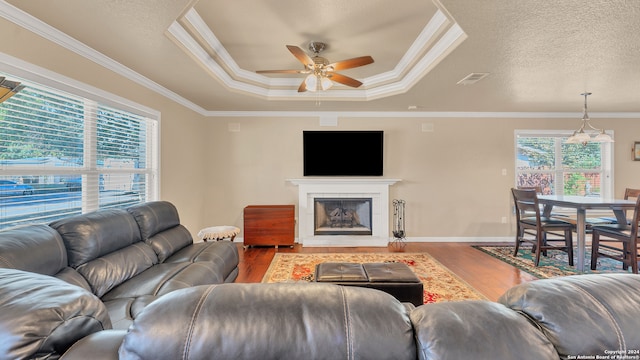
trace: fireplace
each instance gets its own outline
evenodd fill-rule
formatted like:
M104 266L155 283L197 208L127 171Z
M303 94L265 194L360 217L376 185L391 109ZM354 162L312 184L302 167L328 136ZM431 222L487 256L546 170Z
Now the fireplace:
M341 178L327 177L321 178L287 179L292 184L298 186L298 197L297 242L305 246L387 246L390 240L390 221L389 212L391 205L389 201L389 187L401 179L369 178ZM360 201L368 199L370 215L365 211L366 216L356 212L359 221L362 226L349 227L349 216L342 220L341 227L334 226L330 231L340 231L340 234L317 233L315 214L317 200L337 200ZM361 227L368 227L371 232L367 235L354 233L361 230ZM338 215L337 211L334 215Z
M314 198L314 235L372 235L372 198Z

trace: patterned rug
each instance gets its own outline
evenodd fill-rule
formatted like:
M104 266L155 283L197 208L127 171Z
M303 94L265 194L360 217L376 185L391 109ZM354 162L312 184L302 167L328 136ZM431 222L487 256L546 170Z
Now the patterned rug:
M423 283L424 287L424 303L432 303L450 301L487 299L477 291L428 254L424 253L368 253L358 254L350 253L298 254L276 253L262 281L264 283L312 281L316 265L325 262L371 263L380 262L401 262L407 264Z
M475 246L473 247L503 261L539 278L546 278L578 274L575 268L568 265L568 258L567 253L559 250L549 250L547 256L541 256L539 266L534 266L534 257L531 252L531 248L526 246L519 248L517 257L513 256L514 246ZM624 272L621 262L606 258L598 258L597 270L590 270L590 259L591 247L586 247L584 273L601 273ZM574 258L576 250L574 250Z

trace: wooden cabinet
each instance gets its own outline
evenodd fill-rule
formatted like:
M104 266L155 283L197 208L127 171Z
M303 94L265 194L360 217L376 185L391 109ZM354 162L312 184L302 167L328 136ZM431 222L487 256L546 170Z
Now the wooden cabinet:
M294 246L295 230L295 205L251 205L244 208L244 247L255 245L275 245L276 249L279 245Z

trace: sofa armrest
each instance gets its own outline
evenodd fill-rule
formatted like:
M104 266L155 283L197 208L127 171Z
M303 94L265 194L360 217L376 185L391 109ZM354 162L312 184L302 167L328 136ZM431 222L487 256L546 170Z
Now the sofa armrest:
M125 330L106 330L91 334L79 340L63 354L60 360L85 360L89 359L94 360L119 360L118 350L127 331Z
M62 280L49 276L13 269L0 269L0 330L0 354L6 358L16 359L31 358L57 358L80 338L95 332L111 328L111 323L105 306L95 295L80 287L66 283Z
M580 355L587 356L608 355L616 351L636 350L640 349L640 333L638 329L638 320L640 316L640 276L632 274L587 274L540 280L520 285L508 290L498 301L510 308L523 314L540 328L555 346L561 358Z
M558 359L558 355L550 342L539 329L528 322L526 318L500 304L487 301L464 301L460 302L446 302L422 305L418 307L409 314L415 331L419 360L434 359L449 360L469 359Z

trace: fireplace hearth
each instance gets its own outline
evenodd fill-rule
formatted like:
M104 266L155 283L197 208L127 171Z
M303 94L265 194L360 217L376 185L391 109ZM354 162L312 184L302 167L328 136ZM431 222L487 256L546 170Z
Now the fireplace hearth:
M314 198L314 235L372 235L372 198Z

